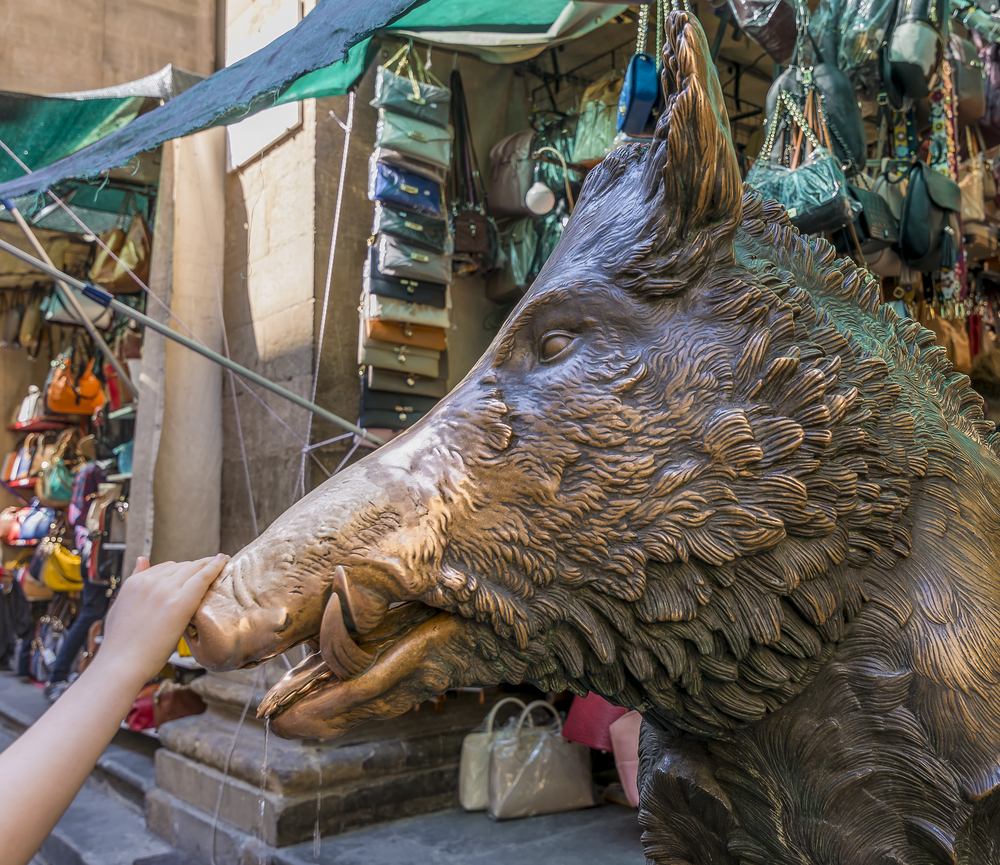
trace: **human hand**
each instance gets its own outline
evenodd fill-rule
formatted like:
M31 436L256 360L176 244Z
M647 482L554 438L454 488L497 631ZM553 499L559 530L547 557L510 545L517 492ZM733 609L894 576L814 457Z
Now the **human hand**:
M107 619L101 649L91 666L114 664L121 675L123 666L136 677L137 687L158 673L166 663L212 582L217 578L230 558L222 553L215 557L208 557L190 562L165 562L151 567L147 559L139 557L134 573L124 583Z

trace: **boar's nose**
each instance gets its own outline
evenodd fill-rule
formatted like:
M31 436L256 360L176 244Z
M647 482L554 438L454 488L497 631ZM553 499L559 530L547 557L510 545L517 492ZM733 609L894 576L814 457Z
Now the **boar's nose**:
M290 623L290 617L285 609L268 609L257 607L247 610L238 608L221 595L210 593L196 613L185 633L185 638L196 660L207 669L220 672L238 669L253 661L262 660L275 655L274 646Z

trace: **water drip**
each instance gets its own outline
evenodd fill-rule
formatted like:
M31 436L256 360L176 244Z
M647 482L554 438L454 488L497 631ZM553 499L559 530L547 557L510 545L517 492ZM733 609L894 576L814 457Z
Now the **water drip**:
M312 855L314 859L319 859L321 851L320 815L322 796L322 763L318 768L318 776L316 802L316 817L314 826Z
M264 822L265 806L266 803L265 796L268 742L270 725L270 718L266 718L264 728L264 740L263 759L260 778L259 805L258 836L261 841L266 841L266 834Z

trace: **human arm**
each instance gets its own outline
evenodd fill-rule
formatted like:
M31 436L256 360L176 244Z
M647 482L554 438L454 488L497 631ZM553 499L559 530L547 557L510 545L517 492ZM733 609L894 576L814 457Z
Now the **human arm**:
M31 859L74 798L131 707L142 686L164 666L210 585L229 559L222 555L190 562L166 562L153 567L140 557L135 572L123 585L107 621L102 646L92 663L48 711L0 756L0 865L23 865Z

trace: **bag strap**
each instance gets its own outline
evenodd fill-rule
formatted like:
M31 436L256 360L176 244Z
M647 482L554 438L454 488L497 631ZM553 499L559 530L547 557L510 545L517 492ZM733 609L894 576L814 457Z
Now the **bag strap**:
M552 704L545 700L536 700L527 705L520 715L515 729L515 733L519 733L524 723L525 719L529 717L532 711L536 708L544 707L548 709L555 719L558 727L558 734L562 736L563 722L557 710Z
M490 735L493 731L493 727L496 715L498 711L504 704L511 703L516 703L524 710L526 707L523 701L516 697L510 696L502 699L493 706L487 718L487 725L486 732Z
M640 4L639 13L635 54L638 55L645 54L648 25L649 9L648 4Z

